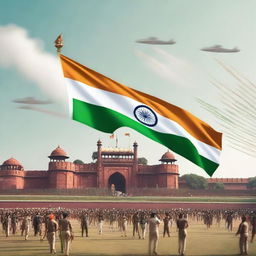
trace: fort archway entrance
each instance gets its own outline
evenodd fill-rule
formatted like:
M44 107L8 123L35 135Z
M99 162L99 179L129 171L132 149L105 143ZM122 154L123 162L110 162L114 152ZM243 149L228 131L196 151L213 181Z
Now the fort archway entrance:
M113 183L115 185L115 189L116 191L120 191L124 193L126 192L126 184L125 177L121 174L118 172L116 172L110 176L108 180L108 184L110 188Z

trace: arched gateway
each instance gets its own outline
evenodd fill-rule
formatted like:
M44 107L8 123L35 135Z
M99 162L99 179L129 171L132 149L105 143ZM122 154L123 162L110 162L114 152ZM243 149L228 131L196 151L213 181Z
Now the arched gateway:
M126 181L124 176L118 172L116 172L110 176L108 180L108 184L110 188L113 183L115 185L115 189L116 191L120 191L124 193L126 192Z

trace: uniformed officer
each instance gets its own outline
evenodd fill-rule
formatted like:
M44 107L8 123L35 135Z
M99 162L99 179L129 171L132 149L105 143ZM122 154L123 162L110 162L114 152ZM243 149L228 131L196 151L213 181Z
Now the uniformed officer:
M52 214L50 214L48 219L46 223L45 237L46 236L49 243L50 249L50 253L52 254L56 254L56 250L55 246L56 240L56 232L58 229L58 223L54 220L55 216Z
M242 216L242 222L240 224L237 232L236 235L240 235L239 244L240 251L240 255L248 255L248 240L249 226L246 220L246 217L244 216Z
M70 244L74 237L72 231L72 227L70 221L67 219L68 215L67 213L63 213L63 219L60 219L59 224L60 232L61 242L63 246L64 254L66 256L68 256L70 251Z
M178 252L180 255L184 255L186 247L186 239L187 235L188 221L184 218L182 213L179 214L179 219L177 220L178 236Z
M81 224L82 238L84 235L84 231L86 235L86 237L88 237L88 227L89 223L87 222L89 222L88 217L88 213L84 212L83 212L81 216Z
M151 213L150 218L148 221L149 227L149 239L148 254L151 255L152 255L152 251L153 253L153 255L158 255L157 252L157 248L159 237L159 228L160 220L157 218L156 213ZM153 252L152 250L152 244L153 245Z
M168 236L169 238L170 236L170 221L171 221L168 211L167 213L166 211L165 216L163 220L164 226L163 236L164 238L166 233Z

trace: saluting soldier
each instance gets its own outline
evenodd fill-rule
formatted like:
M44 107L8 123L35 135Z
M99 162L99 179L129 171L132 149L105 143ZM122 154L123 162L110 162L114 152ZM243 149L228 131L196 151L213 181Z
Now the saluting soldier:
M67 256L69 256L70 248L70 244L74 237L72 231L72 227L70 221L67 219L68 215L67 213L63 213L63 219L61 219L59 220L59 224L60 232L61 242L63 246L64 255Z
M188 221L184 218L182 213L179 214L179 219L177 220L178 236L178 252L180 255L184 255L186 247L186 239L187 235Z

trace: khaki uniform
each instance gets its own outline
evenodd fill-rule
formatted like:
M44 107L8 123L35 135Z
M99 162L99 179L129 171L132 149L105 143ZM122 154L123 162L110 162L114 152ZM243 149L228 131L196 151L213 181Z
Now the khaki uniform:
M239 225L239 226L238 230L236 234L238 235L239 233L240 237L239 242L240 254L243 255L247 255L248 249L248 240L249 226L247 222L245 221L243 222Z
M30 227L30 222L31 222L30 218L26 216L22 221L21 228L21 233L22 237L25 231L25 240L28 240L29 231Z
M61 242L63 247L63 251L65 256L68 256L70 251L70 245L72 238L71 231L72 233L72 227L70 221L66 219L61 219L59 222L60 234Z
M56 253L55 242L56 244L56 232L58 229L58 223L54 220L49 220L46 224L46 233L47 239L49 243L50 248L50 252L51 254Z
M157 248L159 237L159 228L160 220L156 217L152 217L154 218L150 218L148 222L149 228L149 239L148 254L151 255L152 255L152 244L153 246L153 254L156 255L157 255Z
M188 221L186 219L182 218L177 220L178 236L178 252L180 255L184 255L186 247L186 241L187 233Z

